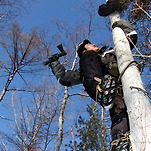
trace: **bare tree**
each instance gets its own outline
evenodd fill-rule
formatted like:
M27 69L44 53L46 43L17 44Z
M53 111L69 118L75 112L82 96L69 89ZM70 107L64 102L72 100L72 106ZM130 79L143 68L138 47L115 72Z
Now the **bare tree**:
M65 132L63 127L66 123L66 112L68 108L69 102L71 103L71 96L73 97L76 95L86 96L86 93L81 93L80 89L74 93L70 93L71 88L67 89L67 86L64 90L64 95L61 90L56 90L51 93L49 92L57 87L55 82L55 86L48 83L47 91L46 93L46 89L41 87L41 84L34 89L32 82L29 88L24 90L26 96L26 91L31 91L34 99L30 99L32 107L29 105L24 105L22 101L20 103L20 108L16 109L17 107L16 100L14 96L12 100L15 125L14 131L15 133L15 138L9 136L1 132L1 136L5 136L2 138L6 138L19 150L23 149L28 150L48 150L50 142L55 139L56 143L54 147L56 151L61 149L61 145L63 144ZM38 65L42 63L41 59L43 56L43 51L48 56L53 52L49 49L51 44L47 41L46 45L45 37L39 36L35 28L30 34L22 32L16 22L8 33L4 33L0 41L1 49L4 53L3 54L4 57L0 59L0 67L1 79L5 79L6 83L1 94L1 102L4 97L7 91L12 90L22 90L19 88L14 88L10 87L10 85L17 74L27 85L29 81L25 80L23 73L28 73L36 71L39 71ZM87 9L84 4L85 17L83 21L75 26L71 25L63 24L59 22L55 22L58 28L59 34L58 38L53 38L53 45L62 39L68 54L65 58L66 59L62 58L63 62L67 69L75 69L78 67L76 50L77 43L78 44L86 38L96 38L93 34L102 24L99 26L95 19L95 16L97 12L94 3L95 2L91 0L86 0L89 9ZM7 142L3 141L2 147L7 146ZM142 52L138 49L142 56L147 55ZM37 76L41 79L43 78L42 74ZM49 80L53 79L50 72ZM102 44L99 38L99 46L103 45ZM134 52L134 55L138 55L138 53ZM58 99L56 96L61 94ZM149 40L147 44L151 44ZM38 91L42 93L38 94ZM101 28L99 33L100 35Z
M56 136L57 131L55 122L58 115L58 111L60 102L57 98L55 90L56 91L58 91L58 88L52 84L51 83L51 88L52 86L53 90L51 93L49 88L48 90L48 87L43 88L43 92L35 93L33 93L34 97L33 100L29 100L30 103L24 102L21 99L18 103L18 99L15 94L15 90L12 96L12 111L14 119L13 117L12 119L13 135L9 135L3 132L3 134L1 131L1 135L5 141L9 143L7 146L9 146L9 144L12 144L13 148L20 151L20 150L27 151L34 151L39 148L40 150L44 151L48 150L48 147L52 140L54 140Z
M5 94L8 90L8 88L10 84L14 78L15 75L17 74L23 79L22 73L31 73L35 70L37 70L36 68L34 69L33 70L32 66L37 66L38 68L38 63L41 59L43 49L40 41L40 39L38 36L37 31L35 28L30 34L24 33L22 33L19 27L18 23L14 23L11 30L8 31L0 40L0 45L3 49L3 57L1 57L0 62L1 77L5 77L6 82L4 86L0 95L0 100L1 102ZM4 57L5 55L6 57L6 58Z
M0 8L1 6L0 15L0 27L1 27L0 31L3 31L6 27L10 25L13 20L15 19L26 10L28 9L24 7L25 1L26 3L28 1L21 0L0 0ZM38 0L27 0L29 1L28 2L33 2Z

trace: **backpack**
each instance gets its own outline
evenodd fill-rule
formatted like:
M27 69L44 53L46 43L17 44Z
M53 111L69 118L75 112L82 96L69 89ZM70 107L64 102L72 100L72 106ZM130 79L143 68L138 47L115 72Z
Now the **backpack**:
M105 52L100 55L101 57L102 62L103 66L108 74L114 77L118 77L119 75L118 67L117 62L116 55L115 57L114 50L112 49L110 50Z

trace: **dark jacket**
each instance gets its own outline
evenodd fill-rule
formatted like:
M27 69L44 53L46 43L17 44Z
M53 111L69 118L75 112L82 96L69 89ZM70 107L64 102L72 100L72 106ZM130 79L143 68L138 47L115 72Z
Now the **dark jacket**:
M96 96L96 85L99 83L93 79L96 77L102 79L104 75L109 74L109 64L114 60L115 62L115 57L113 54L109 53L108 53L102 57L97 53L94 51L86 51L81 57L79 63L80 69L78 70L72 71L70 70L66 71L64 66L59 63L61 62L58 61L52 62L50 66L52 70L52 71L57 78L60 83L65 86L69 86L76 85L82 83L83 83L84 86L86 91L89 95L91 98L95 100Z
M96 86L98 83L99 82L95 81L94 77L96 77L102 79L104 75L102 61L101 62L101 57L94 51L88 51L86 52L81 56L80 61L80 69L83 79L83 84L87 92L91 98L95 100L96 96Z
M80 71L81 70L74 70L76 71L68 70L66 71L65 67L61 64L60 63L59 61L56 61L52 62L50 66L54 75L55 75L59 82L61 84L65 86L69 86L76 85L82 83L82 77Z

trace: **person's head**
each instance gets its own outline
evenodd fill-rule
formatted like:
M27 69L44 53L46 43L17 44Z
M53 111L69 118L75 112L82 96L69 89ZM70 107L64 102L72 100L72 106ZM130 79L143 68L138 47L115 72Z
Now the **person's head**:
M90 41L86 39L86 40L83 41L79 46L77 52L79 57L81 57L81 55L85 53L87 51L93 51L98 52L99 48L95 45L93 43L92 45Z

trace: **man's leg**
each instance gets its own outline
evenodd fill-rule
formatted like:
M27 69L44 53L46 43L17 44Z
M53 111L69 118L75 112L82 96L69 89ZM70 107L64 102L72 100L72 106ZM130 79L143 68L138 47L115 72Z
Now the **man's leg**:
M124 32L129 42L131 50L133 49L137 42L137 33L133 28L131 24L127 21L126 20L120 19L120 20L115 22L114 24L113 22L112 28L118 27L122 29Z
M112 147L111 151L121 151L121 150L125 151L129 151L129 139L126 138L128 133L130 129L129 128L129 121L127 112L126 107L124 103L124 101L121 94L117 94L117 95L114 100L113 102L114 104L112 108L110 110L111 122L112 120L111 133L112 138L111 149ZM116 144L113 143L116 142Z

